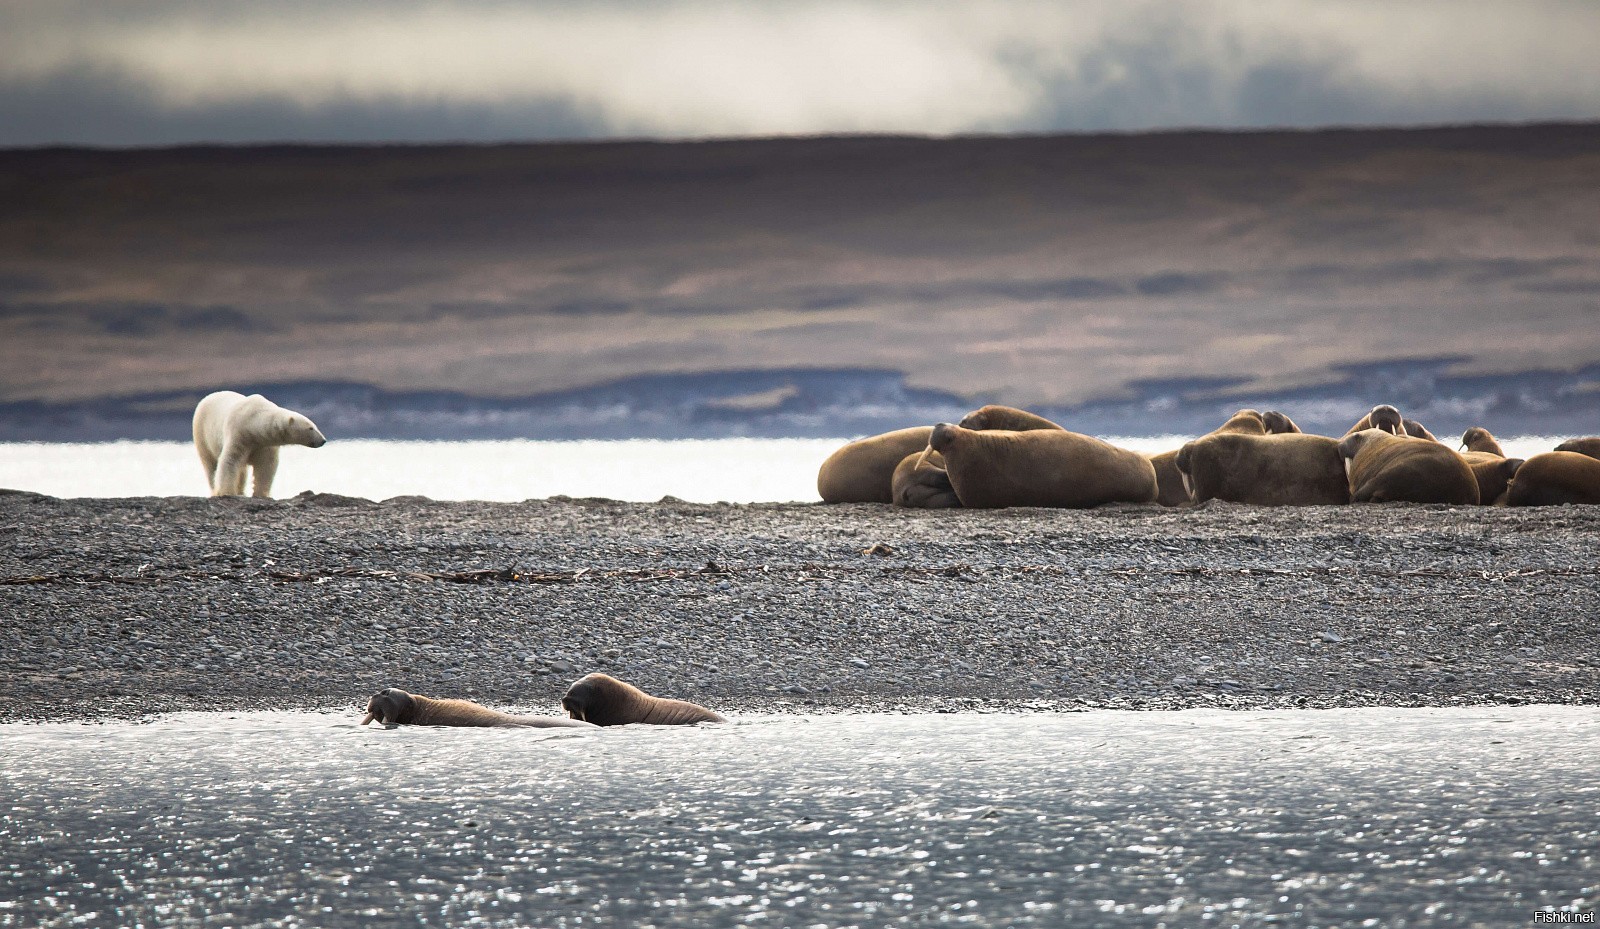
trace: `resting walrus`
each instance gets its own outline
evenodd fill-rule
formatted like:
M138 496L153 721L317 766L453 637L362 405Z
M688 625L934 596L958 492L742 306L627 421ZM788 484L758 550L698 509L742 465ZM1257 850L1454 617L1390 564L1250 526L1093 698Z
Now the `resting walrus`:
M1293 420L1284 413L1274 410L1268 410L1261 414L1264 427L1268 434L1299 434L1303 432Z
M1024 506L1084 508L1112 502L1153 502L1156 496L1155 472L1147 457L1091 437L1064 430L969 430L947 422L936 425L929 446L943 456L951 483L963 506L985 508Z
M1176 464L1178 449L1149 456L1157 477L1158 491L1157 502L1164 506L1177 506L1191 502L1191 495ZM1206 435L1229 434L1265 435L1273 431L1266 426L1266 415L1251 409L1242 409L1235 412L1227 421ZM1288 418L1281 413L1276 415L1288 423Z
M395 724L470 727L591 728L589 724L559 717L531 717L506 714L469 701L456 699L437 699L411 694L396 688L387 688L370 698L362 725L366 725L375 719L386 725Z
M1351 503L1403 502L1457 504L1479 504L1480 498L1479 484L1466 460L1453 450L1440 443L1407 435L1393 435L1377 427L1343 437L1338 446L1340 456L1346 461Z
M1062 427L1052 421L1027 411L1012 407L997 405L988 405L967 414L958 424L963 428L977 430L992 430L1025 431L1044 429L1065 431Z
M1431 441L1438 441L1435 435L1428 430L1423 424L1416 420L1407 418L1402 421L1403 429L1405 434L1412 437L1425 439Z
M1267 506L1335 505L1349 503L1349 492L1336 438L1298 433L1266 435L1220 434L1206 436L1186 444L1178 451L1175 462L1196 504L1212 499Z
M958 508L962 505L952 486L941 455L930 448L907 456L896 468L891 483L894 505L909 508Z
M833 452L818 469L817 490L824 503L849 503L860 502L893 503L892 478L896 468L907 455L918 453L927 446L932 427L922 426L898 430L850 442Z
M1461 442L1462 448L1468 451L1483 453L1504 457L1504 452L1502 447L1494 436L1486 429L1482 427L1470 427L1463 433Z
M1368 429L1377 429L1395 435L1408 435L1403 418L1398 410L1391 405L1383 404L1375 407L1345 432L1346 437Z
M1471 427L1463 433L1462 444L1465 450L1460 453L1471 469L1479 486L1480 502L1485 505L1504 504L1502 498L1510 481L1522 463L1521 459L1507 458L1497 440L1487 430L1480 427Z
M1600 460L1600 437L1587 437L1568 440L1556 446L1555 451L1571 452L1580 454Z
M1600 460L1573 451L1553 451L1532 456L1518 469L1506 492L1506 505L1515 507L1569 504L1600 504Z
M686 701L654 697L632 685L602 673L591 673L571 684L562 699L562 705L572 718L601 726L614 726L638 723L657 725L684 725L702 722L726 722L725 718L712 710Z

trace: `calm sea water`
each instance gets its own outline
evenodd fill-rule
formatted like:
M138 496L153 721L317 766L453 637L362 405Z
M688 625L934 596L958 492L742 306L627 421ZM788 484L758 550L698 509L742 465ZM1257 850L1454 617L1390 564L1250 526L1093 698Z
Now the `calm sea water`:
M284 448L272 495L285 499L306 490L379 500L402 495L421 495L435 499L516 501L561 495L650 502L668 495L695 502L815 501L816 472L823 460L848 439L783 439L433 442L357 440L331 441L321 449ZM0 443L0 487L64 497L108 497L206 495L207 488L195 450L189 442L123 442L103 443ZM1185 436L1109 437L1112 443L1149 454L1176 448L1191 437ZM1560 438L1524 437L1503 442L1509 455L1523 457L1552 448Z
M149 724L0 725L0 926L297 927L841 927L924 926L1014 927L1525 926L1539 910L1592 911L1599 897L1600 796L1593 779L1600 710L1565 706L1308 711L805 717L754 717L712 727L630 727L592 732L359 727L357 701L341 714L180 714Z

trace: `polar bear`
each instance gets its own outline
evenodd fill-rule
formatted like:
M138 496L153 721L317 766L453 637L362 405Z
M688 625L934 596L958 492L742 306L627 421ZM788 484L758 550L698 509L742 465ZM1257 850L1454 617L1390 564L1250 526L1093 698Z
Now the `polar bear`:
M301 414L280 407L258 394L247 397L234 391L220 391L207 395L197 405L193 420L193 438L213 496L244 494L246 468L253 470L253 496L267 499L278 466L279 446L294 444L315 448L325 445L326 439L310 419Z

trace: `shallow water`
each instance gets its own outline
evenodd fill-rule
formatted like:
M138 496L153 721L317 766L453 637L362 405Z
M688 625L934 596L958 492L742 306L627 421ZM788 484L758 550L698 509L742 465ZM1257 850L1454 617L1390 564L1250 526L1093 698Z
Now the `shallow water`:
M180 714L151 723L0 725L0 926L995 926L1530 925L1534 908L1593 908L1600 897L1600 787L1592 776L1600 742L1600 709L1585 706L1470 709L797 717L769 717L699 728L563 731L358 728L356 714Z
M272 494L281 499L309 490L377 500L417 494L439 500L519 501L561 495L650 502L668 495L695 502L816 501L816 473L823 460L848 439L834 439L744 439L698 440L401 442L369 440L332 441L321 449L284 448ZM65 497L204 496L208 488L191 442L123 442L103 443L0 443L0 487ZM1189 436L1111 437L1110 442L1148 454L1179 447ZM1504 442L1508 455L1524 457L1553 448L1562 438L1525 437Z

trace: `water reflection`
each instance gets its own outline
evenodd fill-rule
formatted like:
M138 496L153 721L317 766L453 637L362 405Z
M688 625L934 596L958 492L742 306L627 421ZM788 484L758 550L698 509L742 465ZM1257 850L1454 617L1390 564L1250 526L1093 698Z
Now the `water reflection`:
M1586 706L1462 709L756 718L714 727L586 731L359 729L356 714L184 714L149 724L2 726L0 884L7 889L0 925L478 926L993 925L1175 925L1530 923L1533 907L1593 907L1600 892L1600 789L1592 779L1600 711Z

